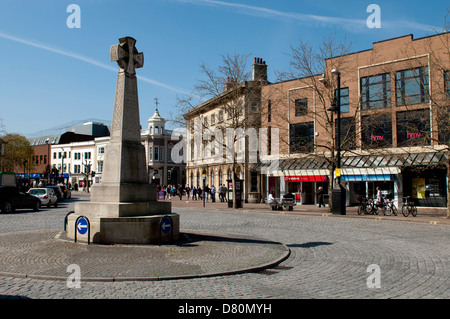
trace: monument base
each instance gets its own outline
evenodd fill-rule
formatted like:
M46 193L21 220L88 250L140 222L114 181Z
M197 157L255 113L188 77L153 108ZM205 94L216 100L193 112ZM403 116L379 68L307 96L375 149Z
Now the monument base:
M111 217L95 216L87 217L89 224L89 230L82 234L77 231L76 224L79 217L84 215L72 214L68 215L66 228L67 238L75 240L76 235L76 242L88 242L88 235L90 243L105 244L149 244L170 243L179 239L179 215L175 213L169 213L171 214L146 216L128 217ZM172 223L170 227L162 227L161 223L166 216L170 217Z
M90 217L98 216L109 217L133 217L157 215L171 214L171 203L169 202L148 201L136 202L98 202L92 201L90 202L85 202L75 203L75 211L78 215L82 215Z

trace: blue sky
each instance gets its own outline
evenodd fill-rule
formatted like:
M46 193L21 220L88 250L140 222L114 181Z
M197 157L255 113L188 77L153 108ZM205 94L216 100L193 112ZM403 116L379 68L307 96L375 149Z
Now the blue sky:
M289 71L289 55L291 45L295 46L299 39L315 44L334 33L339 37L347 37L352 43L352 51L370 49L373 42L413 33L415 38L434 34L433 28L442 30L449 3L441 0L425 1L398 0L394 1L358 0L343 1L261 0L121 0L0 0L0 58L2 69L0 76L0 117L6 132L34 136L63 133L55 129L69 123L90 119L111 121L118 65L109 60L109 46L118 43L119 37L132 36L137 40L137 48L145 57L144 67L137 70L140 105L140 117L143 128L155 109L154 97L160 100L159 110L162 116L168 117L170 111L175 112L176 96L191 93L197 80L202 77L199 66L203 62L214 68L221 62L221 55L228 53L250 54L248 64L250 68L254 57L262 57L269 66L269 81L275 79L274 71ZM366 21L370 14L366 10L370 4L377 4L381 10L381 28L368 29ZM69 28L65 22L71 13L66 10L71 3L81 8L81 28Z

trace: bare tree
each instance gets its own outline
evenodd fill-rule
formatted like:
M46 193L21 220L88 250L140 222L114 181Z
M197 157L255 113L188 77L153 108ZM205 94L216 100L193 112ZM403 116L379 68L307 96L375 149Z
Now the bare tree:
M328 109L336 102L337 78L331 74L331 69L338 69L341 73L345 73L348 66L345 60L337 58L349 54L351 45L345 39L341 41L337 40L334 35L326 39L315 49L310 43L301 41L295 46L291 46L291 71L280 74L279 80L282 85L274 86L270 95L281 98L271 100L272 110L277 110L277 104L282 105L288 90L287 99L288 111L284 112L276 111L271 122L280 129L280 143L284 145L284 152L305 159L313 159L317 162L323 162L329 171L329 204L330 212L333 208L331 192L333 185L335 170L338 166L338 155L336 142L335 125L336 121L335 114ZM360 102L357 108L351 110L347 125L342 127L340 145L343 153L352 151L355 145L355 123L360 110ZM288 89L282 83L294 79L298 84L298 90ZM291 104L295 110L289 109ZM286 123L278 126L277 123Z
M254 146L255 141L250 141L250 137L244 135L250 129L256 130L260 127L261 109L261 87L267 83L267 67L264 61L255 58L255 64L253 64L253 74L248 70L247 63L249 55L235 54L223 54L221 65L213 68L204 63L200 64L200 71L203 76L195 85L194 95L201 97L204 101L194 105L192 97L185 97L179 98L178 108L184 116L189 138L187 160L191 163L198 161L199 169L204 170L206 165L227 163L231 168L231 177L233 185L235 185L235 174L240 172L247 174L249 167L249 147ZM233 187L233 197L235 208L237 204L235 187ZM204 159L214 160L210 163L204 163Z
M450 75L449 32L444 32L440 36L428 38L427 55L418 53L408 46L407 52L400 52L400 56L386 60L386 53L381 50L371 50L365 53L365 62L375 74L361 75L357 81L350 75L355 73L355 64L349 54L349 44L337 41L332 37L323 41L318 48L313 48L309 43L301 42L291 49L292 66L294 71L284 75L284 80L296 79L301 93L296 95L293 90L288 92L288 105L293 103L297 117L293 119L288 115L277 115L286 125L279 129L284 131L282 142L287 146L289 153L327 163L330 179L330 191L335 169L339 160L337 154L335 114L329 111L330 105L336 104L337 94L336 78L331 70L338 70L343 74L341 89L341 113L343 103L351 106L341 122L340 148L343 156L371 154L397 158L399 163L408 165L413 153L427 147L431 150L447 154L441 158L446 162L438 164L448 168L449 131L449 83ZM303 130L310 129L306 123L312 123L313 136L305 137ZM342 88L353 85L352 95L346 96ZM281 89L282 98L286 99L286 88L281 85L276 88ZM307 105L307 99L314 100L314 105ZM430 83L429 74L433 74L434 81ZM428 111L422 109L429 104ZM406 138L409 133L414 138ZM415 165L419 168L424 162ZM429 164L436 166L436 161ZM398 132L392 132L395 127ZM425 62L421 64L422 57Z

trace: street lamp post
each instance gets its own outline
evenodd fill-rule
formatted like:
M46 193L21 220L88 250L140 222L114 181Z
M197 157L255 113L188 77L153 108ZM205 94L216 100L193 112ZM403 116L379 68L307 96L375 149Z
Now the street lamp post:
M341 103L340 99L341 87L341 75L339 70L334 69L330 72L337 76L337 88L335 96L337 96L333 105L328 109L333 112L336 112L337 116L336 131L336 146L337 154L336 169L339 171L336 177L337 181L334 186L332 192L332 201L333 205L332 212L333 214L346 215L346 193L345 189L341 184L341 120Z

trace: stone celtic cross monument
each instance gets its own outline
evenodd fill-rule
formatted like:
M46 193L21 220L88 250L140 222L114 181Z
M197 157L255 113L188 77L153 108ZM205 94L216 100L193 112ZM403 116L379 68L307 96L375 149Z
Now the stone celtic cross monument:
M171 202L158 202L156 186L149 183L145 157L145 149L141 142L140 131L139 108L136 69L143 67L144 60L143 53L138 53L135 46L136 40L130 37L119 38L120 44L113 45L110 50L111 60L117 62L120 68L117 80L113 116L111 128L110 143L105 147L104 169L102 173L102 181L92 187L90 202L75 203L75 214L69 215L66 229L68 238L74 238L76 230L76 219L80 216L86 216L90 224L90 241L96 243L123 243L140 244L164 242L179 239L179 214L171 214ZM173 229L169 232L161 234L161 220L168 215L172 221Z

